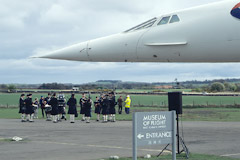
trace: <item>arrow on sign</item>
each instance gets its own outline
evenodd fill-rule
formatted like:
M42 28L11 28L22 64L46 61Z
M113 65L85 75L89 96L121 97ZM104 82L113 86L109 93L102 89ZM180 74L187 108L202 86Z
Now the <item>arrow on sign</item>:
M137 136L138 139L142 139L144 136L145 135L139 134Z

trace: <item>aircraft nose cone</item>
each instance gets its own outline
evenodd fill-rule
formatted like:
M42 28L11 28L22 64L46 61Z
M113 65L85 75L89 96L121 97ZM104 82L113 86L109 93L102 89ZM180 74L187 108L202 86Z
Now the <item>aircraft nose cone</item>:
M45 55L37 57L39 58L56 59L64 60L81 61L89 61L89 58L87 54L87 46L88 42L82 42L84 43L80 43L73 45L72 46L57 50Z

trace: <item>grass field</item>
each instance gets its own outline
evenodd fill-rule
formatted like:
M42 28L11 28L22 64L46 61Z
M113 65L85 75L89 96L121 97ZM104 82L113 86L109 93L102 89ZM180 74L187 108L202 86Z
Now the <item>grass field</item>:
M189 105L191 106L204 105L208 106L213 105L217 106L226 105L231 105L240 104L240 97L234 96L183 96L183 105L185 106ZM131 95L132 103L132 105L154 106L167 106L168 102L167 96L157 95ZM18 105L20 94L16 93L0 93L0 104L1 106L12 105ZM47 95L48 94L33 93L33 99L36 97L40 98L42 96L46 97ZM77 101L78 100L79 100L81 96L80 94L76 94ZM65 94L67 100L70 96L70 94ZM95 97L100 95L91 95L92 98L95 99ZM124 97L127 95L121 95ZM118 94L117 99L119 96Z
M213 155L197 154L190 154L189 160L240 160L240 159L226 157L222 157ZM159 157L153 157L147 160L169 160L173 159L172 158L171 155L162 155ZM186 159L184 154L180 154L182 155L177 155L177 159L184 159L182 160ZM119 160L132 160L132 158L119 158ZM139 157L138 160L145 160L147 159L145 159L141 157ZM108 159L106 160L110 160L112 159Z
M226 121L239 122L240 120L240 109L230 108L194 108L188 109L184 108L183 111L183 115L180 115L180 120L189 121L221 121L228 122ZM4 109L0 109L0 118L9 119L16 119L20 118L21 114L18 114L18 109L16 108L2 108ZM130 112L155 111L166 111L169 110L165 107L166 108L160 107L132 107ZM123 114L119 115L120 114L116 114L116 119L121 121L124 120L132 120L132 114L128 114L128 115L123 112ZM95 115L94 110L93 108L92 116L91 120L96 120L96 113ZM38 114L39 118L42 118L41 111L41 109L39 109ZM80 116L76 119L80 120ZM78 108L78 112L80 110L79 106ZM67 117L69 119L68 114Z

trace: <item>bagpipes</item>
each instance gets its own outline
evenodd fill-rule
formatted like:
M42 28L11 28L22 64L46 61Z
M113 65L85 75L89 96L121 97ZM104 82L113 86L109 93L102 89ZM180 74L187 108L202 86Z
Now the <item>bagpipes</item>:
M91 98L91 92L88 92L88 100L92 99Z

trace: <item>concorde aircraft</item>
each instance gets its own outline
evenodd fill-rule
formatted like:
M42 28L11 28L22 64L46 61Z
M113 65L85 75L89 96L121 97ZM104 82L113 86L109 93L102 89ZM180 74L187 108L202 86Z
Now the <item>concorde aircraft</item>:
M182 10L155 17L145 22L118 34L113 35L80 43L61 49L40 57L41 58L81 61L104 62L240 62L240 0L226 0L218 2Z

